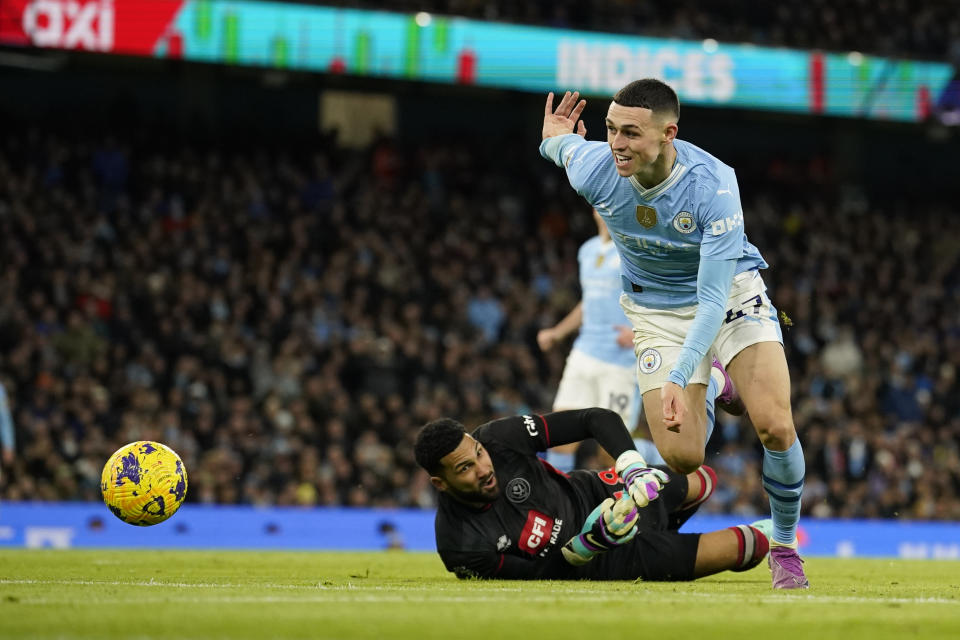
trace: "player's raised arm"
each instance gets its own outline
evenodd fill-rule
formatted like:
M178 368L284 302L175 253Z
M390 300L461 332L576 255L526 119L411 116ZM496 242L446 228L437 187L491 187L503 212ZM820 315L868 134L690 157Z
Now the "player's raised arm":
M550 447L574 443L593 437L614 459L624 451L635 449L633 440L620 415L610 410L597 407L583 409L565 410L539 415L514 416L495 420L480 426L472 433L473 437L481 442L490 437L517 451L529 454L535 454Z
M548 351L569 335L576 331L581 327L583 319L583 304L581 300L570 313L554 326L540 330L537 335L537 342L542 351Z
M669 479L659 470L649 468L640 453L636 451L634 442L621 417L611 410L595 407L586 409L559 411L536 417L525 416L523 425L511 418L498 420L479 427L473 434L479 440L492 437L520 451L540 451L547 447L574 443L593 437L616 461L616 470L637 507L642 507L658 497L660 489Z
M574 133L575 129L578 135L585 138L586 128L580 117L586 105L586 100L579 100L579 92L572 92L567 91L554 111L553 104L554 96L553 92L548 93L545 106L542 134L542 139Z
M540 155L566 171L571 186L593 206L606 201L618 178L608 144L600 141L589 141L585 139L587 129L581 117L587 102L580 99L579 92L565 92L557 108L553 107L554 95L551 91L546 98L541 142L539 148Z

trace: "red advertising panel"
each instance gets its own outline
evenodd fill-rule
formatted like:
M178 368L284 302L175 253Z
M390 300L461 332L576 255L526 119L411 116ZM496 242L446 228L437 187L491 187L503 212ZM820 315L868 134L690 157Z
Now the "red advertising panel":
M0 44L145 55L152 55L157 42L170 28L177 13L184 4L184 0L0 0Z

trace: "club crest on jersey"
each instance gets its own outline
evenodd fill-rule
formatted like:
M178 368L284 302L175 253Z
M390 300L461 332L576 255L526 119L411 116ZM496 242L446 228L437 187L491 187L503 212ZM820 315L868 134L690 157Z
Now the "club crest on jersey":
M692 213L682 211L676 215L673 220L673 226L679 233L687 234L693 232L696 228Z
M636 208L636 218L639 224L645 228L649 229L655 226L657 222L657 214L656 209L647 206L637 205Z
M648 348L641 353L638 359L640 372L646 374L650 374L658 370L662 362L662 358L660 353L656 349Z
M531 491L530 483L524 478L519 477L511 480L506 487L506 495L509 501L516 503L521 503L527 500Z

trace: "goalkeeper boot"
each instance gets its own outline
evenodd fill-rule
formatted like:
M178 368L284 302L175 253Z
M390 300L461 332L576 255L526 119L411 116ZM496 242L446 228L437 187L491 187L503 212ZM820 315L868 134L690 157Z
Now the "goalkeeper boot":
M667 529L675 531L679 529L687 520L695 514L701 505L709 499L716 488L718 481L715 471L707 465L703 465L693 473L700 478L701 487L699 491L695 497L682 504L675 512L669 514L668 519Z
M738 393L733 383L725 369L718 359L714 358L712 362L713 371L711 371L711 376L716 376L719 383L722 378L722 384L718 386L722 389L716 399L717 406L729 414L736 416L741 416L746 412L746 408Z
M796 542L791 545L785 545L777 543L771 541L771 547L769 557L769 564L772 576L772 585L774 589L804 589L809 588L809 582L804 574L803 561L800 557L796 548Z

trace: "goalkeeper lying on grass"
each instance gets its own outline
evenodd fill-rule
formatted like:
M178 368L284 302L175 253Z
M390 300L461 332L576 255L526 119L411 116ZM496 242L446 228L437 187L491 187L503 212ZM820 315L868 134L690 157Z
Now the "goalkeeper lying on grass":
M430 473L432 484L441 492L435 526L438 551L446 567L460 578L473 577L514 579L689 580L726 570L740 571L755 567L768 553L769 543L763 530L769 521L700 534L680 534L676 530L709 498L717 482L713 470L705 465L687 476L646 466L620 417L612 411L597 408L538 415L518 416L492 421L467 434L462 423L446 418L430 422L419 432L414 450L418 463ZM537 451L593 437L617 460L614 470L561 473L537 457Z

